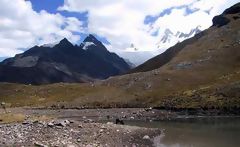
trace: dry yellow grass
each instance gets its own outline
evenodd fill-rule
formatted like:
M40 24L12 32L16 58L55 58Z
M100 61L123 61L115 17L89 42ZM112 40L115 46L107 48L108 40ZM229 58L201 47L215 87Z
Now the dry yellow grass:
M1 119L0 123L7 123L20 122L24 121L25 117L25 115L23 114L18 114L6 113L2 113L4 114L0 114L0 121Z

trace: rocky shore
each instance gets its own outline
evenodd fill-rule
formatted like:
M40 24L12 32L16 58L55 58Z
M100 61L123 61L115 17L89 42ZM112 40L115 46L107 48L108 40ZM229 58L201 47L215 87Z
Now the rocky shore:
M131 147L138 146L156 146L160 141L161 135L164 135L163 128L150 128L130 126L129 122L147 121L148 122L162 120L166 120L183 119L187 118L215 116L220 118L220 115L214 115L217 114L223 114L216 111L205 113L198 111L197 115L189 110L173 111L149 108L122 108L100 109L57 109L35 108L7 108L6 111L0 108L0 146L37 146L41 147L54 146L67 146L71 147L78 146L89 146L87 147L96 146L109 147L116 146L127 146ZM120 123L116 125L116 121ZM224 115L227 117L230 115Z
M118 125L111 123L93 123L76 121L66 120L58 120L42 121L25 121L21 123L16 123L6 124L0 125L0 146L36 146L40 147L55 146L62 146L73 147L82 146L93 147L97 146L101 147L126 146L130 146L128 147L137 146L153 146L157 141L158 136L163 132L159 129L155 129L130 126L122 125Z

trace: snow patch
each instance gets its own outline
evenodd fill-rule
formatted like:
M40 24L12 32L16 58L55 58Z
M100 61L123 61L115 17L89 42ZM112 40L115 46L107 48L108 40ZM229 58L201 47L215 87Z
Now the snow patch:
M53 42L55 43L43 44L42 47L48 47L52 48L56 45L60 43L58 42Z
M83 50L84 49L85 50L89 48L87 47L94 45L92 46L97 46L92 42L84 42Z

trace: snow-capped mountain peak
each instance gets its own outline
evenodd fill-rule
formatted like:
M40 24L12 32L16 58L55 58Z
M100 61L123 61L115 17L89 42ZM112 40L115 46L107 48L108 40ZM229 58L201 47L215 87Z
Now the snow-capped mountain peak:
M187 33L178 31L176 33L167 28L164 32L162 36L161 34L160 41L156 44L158 49L165 49L170 47L174 45L179 42L182 42L184 40L194 36L196 34L202 31L200 30L201 26L197 26L197 27L192 29L188 32Z

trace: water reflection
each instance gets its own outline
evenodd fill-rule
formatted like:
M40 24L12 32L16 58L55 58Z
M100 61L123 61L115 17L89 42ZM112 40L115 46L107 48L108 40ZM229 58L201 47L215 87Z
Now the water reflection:
M199 118L197 119L183 119L167 121L149 122L130 121L125 123L131 125L135 125L139 126L161 128L165 129L163 134L154 138L154 146L161 147L240 147L240 118Z

